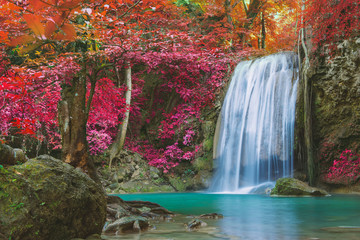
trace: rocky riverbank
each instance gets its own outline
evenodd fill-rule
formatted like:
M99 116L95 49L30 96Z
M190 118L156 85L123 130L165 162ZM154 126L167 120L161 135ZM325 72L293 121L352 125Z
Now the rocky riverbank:
M0 239L9 239L22 240L33 239L44 240L85 239L89 240L106 239L111 239L112 237L128 233L137 233L145 231L154 231L157 225L172 223L177 228L180 223L183 232L207 228L207 224L203 219L215 220L223 216L214 213L197 216L184 216L175 214L155 203L140 201L124 201L120 198L115 196L106 196L103 188L80 170L73 167L68 164L47 155L43 155L36 158L19 162L15 165L11 165L14 161L5 165L0 165ZM134 179L142 169L133 165L138 164L147 169L146 173L149 180L155 181L161 177L159 172L148 166L142 165L141 159L134 161L133 155L130 163L124 172L128 171L132 172L130 180L136 186L141 186L144 179L140 177L137 183ZM175 188L163 180L162 189L174 191ZM128 175L124 175L122 179L127 179ZM14 150L6 146L6 150Z
M110 171L108 167L101 167L99 170L104 188L108 194L126 193L149 192L177 192L202 190L207 188L210 182L212 167L212 163L207 159L199 158L195 160L193 165L189 163L184 163L174 169L174 171L170 174L165 174L155 167L149 166L147 161L138 154L128 151L123 151L119 158ZM98 159L97 162L102 161Z

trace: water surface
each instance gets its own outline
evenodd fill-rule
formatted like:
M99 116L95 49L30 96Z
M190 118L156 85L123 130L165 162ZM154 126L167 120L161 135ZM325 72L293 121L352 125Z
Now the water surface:
M174 212L185 215L197 215L214 212L223 214L225 218L217 220L205 220L209 226L197 232L186 232L183 224L192 219L181 216L174 218L175 222L169 223L160 222L154 224L157 229L141 234L122 236L121 239L261 239L331 239L360 239L360 196L339 195L328 197L315 198L305 197L300 198L292 197L271 197L264 195L215 194L195 193L158 193L154 194L136 194L118 195L125 200L138 200L155 202Z

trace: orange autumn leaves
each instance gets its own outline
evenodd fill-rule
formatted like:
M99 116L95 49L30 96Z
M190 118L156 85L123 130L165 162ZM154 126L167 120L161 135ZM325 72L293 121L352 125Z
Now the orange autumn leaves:
M79 8L81 1L79 0L73 1L45 0L28 0L26 4L20 4L19 2L3 1L1 8L8 12L8 18L14 25L19 27L11 29L7 28L5 32L0 30L0 41L6 43L10 46L14 46L27 44L31 44L34 46L40 45L44 40L73 41L76 37L76 31L74 25L69 20L69 15L73 13L75 9ZM0 17L0 24L3 25L3 23Z

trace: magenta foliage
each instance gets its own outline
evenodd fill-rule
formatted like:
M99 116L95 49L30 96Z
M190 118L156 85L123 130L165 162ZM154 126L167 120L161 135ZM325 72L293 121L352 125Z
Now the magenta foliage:
M344 184L352 184L357 182L360 178L360 155L351 151L346 149L346 150L342 152L339 158L334 160L333 164L329 169L328 173L326 176L326 180L331 183Z
M164 149L156 149L150 144L146 141L136 141L138 142L131 141L127 141L127 148L144 156L148 161L149 165L162 169L166 173L172 168L177 166L180 162L185 160L189 161L194 159L195 155L199 148L197 146L195 151L189 151L185 152L179 148L178 143L174 143L173 145L168 146Z
M127 147L140 153L148 160L150 165L163 169L165 172L176 166L182 161L192 161L200 147L196 141L198 137L198 130L194 127L196 122L201 122L201 114L205 107L212 107L215 101L215 96L220 92L231 69L234 65L234 57L216 49L209 50L196 48L189 40L189 44L176 45L177 47L155 43L156 50L143 51L134 47L134 50L112 47L105 50L108 57L120 70L125 66L125 62L130 62L133 69L132 76L133 83L132 98L130 110L130 124L131 142L127 141ZM31 70L23 71L17 71L17 75L24 76L14 89L30 89L22 92L7 87L7 90L0 90L0 103L7 106L0 109L0 116L8 123L1 126L1 133L7 134L11 126L15 124L21 129L27 129L27 134L32 134L52 148L61 148L57 119L57 104L61 97L61 84L71 84L71 79L79 72L80 66L70 57L57 59L55 63L51 63L37 72ZM97 83L87 126L89 149L91 154L97 154L103 152L115 138L118 126L122 119L126 108L124 99L125 87L118 88L110 78L101 78ZM156 146L145 142L138 137L141 128L145 123L150 125L155 123L158 127L157 131L150 133L161 141ZM156 76L157 85L152 90L154 96L150 107L150 93L144 91L148 74ZM9 94L21 96L7 105L4 101L11 99ZM14 80L15 73L4 82L8 83ZM26 87L20 88L21 84L25 83Z
M132 103L142 109L149 111L149 114L145 120L145 124L153 124L152 119L160 116L162 119L158 127L157 138L161 140L163 146L156 148L147 144L143 147L129 148L140 153L148 160L150 165L162 168L167 171L183 160L193 160L198 147L195 140L197 132L194 128L197 122L201 122L201 113L207 106L212 107L215 101L215 97L220 91L226 81L226 77L229 71L229 67L233 66L233 61L223 53L219 52L215 50L211 51L190 51L158 52L150 52L143 54L131 54L127 56L134 65L138 64L147 66L144 74L150 73L157 76L161 81L154 90L154 101L151 107L146 104L150 98L140 94L132 99ZM133 108L131 113L134 120L140 119L141 110L134 114ZM169 109L165 108L172 100L176 103ZM140 141L136 143L137 139L132 139L136 146L145 144ZM139 84L135 86L142 93L143 85ZM141 75L138 75L136 80L141 82Z
M94 96L93 98L91 110L89 114L89 119L87 125L87 139L89 143L89 147L90 153L94 155L102 152L108 148L108 147L116 136L119 123L120 125L119 116L122 116L126 109L125 106L126 106L125 101L123 97L124 88L117 88L111 80L107 78L101 78L97 83Z
M78 65L70 59L59 59L56 66L45 67L40 71L17 69L9 70L5 75L0 78L0 118L4 120L0 127L1 135L9 135L11 127L16 127L19 134L30 135L36 138L52 149L61 148L61 139L58 127L57 114L57 105L61 98L61 83L71 84L71 79L80 69ZM120 122L119 117L125 112L125 102L123 98L124 88L117 88L111 80L107 78L103 78L97 82L96 89L92 103L87 128L90 154L96 154L100 153L106 149L116 135L118 126Z

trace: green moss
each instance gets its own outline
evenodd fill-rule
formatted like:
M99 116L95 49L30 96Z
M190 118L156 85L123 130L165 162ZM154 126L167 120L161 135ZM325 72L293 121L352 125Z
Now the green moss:
M308 186L307 184L297 179L291 178L281 178L277 180L275 187L271 192L271 195L295 196L325 196L329 194L326 191Z
M24 203L20 202L14 202L12 203L11 203L9 207L13 210L11 211L15 211L24 207Z
M200 157L194 160L194 166L197 171L206 170L211 170L212 168L212 154L208 154L210 155L210 157L206 155L207 156L201 157Z
M274 195L282 194L283 193L288 192L292 189L290 187L292 183L292 179L290 178L281 178L277 180L275 187L272 191L271 194Z
M133 188L121 188L122 190L128 193L135 193L140 192L140 187L135 187Z
M164 179L159 177L159 178L151 180L154 182L154 183L159 185L160 184L164 183L166 181Z
M213 139L206 139L203 144L204 151L208 152L212 151L213 147Z
M169 180L171 184L176 190L181 192L186 191L187 187L191 184L191 179L188 177L183 178L177 177L170 177Z
M56 202L51 202L49 205L50 208L53 209L57 209L57 207L62 203L59 201L54 201Z

